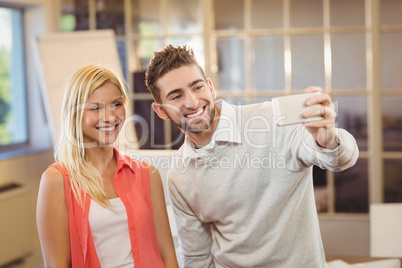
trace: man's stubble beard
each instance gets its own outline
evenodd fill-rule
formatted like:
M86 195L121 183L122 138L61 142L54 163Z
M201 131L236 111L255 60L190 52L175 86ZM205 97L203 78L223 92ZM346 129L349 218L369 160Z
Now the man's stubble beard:
M189 126L186 122L186 120L182 120L182 123L180 124L176 123L175 121L171 119L172 122L181 130L186 132L193 133L198 134L196 133L201 133L209 129L212 124L213 121L215 116L215 105L214 105L209 113L211 115L207 123L204 119L200 119L204 121L205 125L204 127L200 128L192 128L190 123L190 125Z

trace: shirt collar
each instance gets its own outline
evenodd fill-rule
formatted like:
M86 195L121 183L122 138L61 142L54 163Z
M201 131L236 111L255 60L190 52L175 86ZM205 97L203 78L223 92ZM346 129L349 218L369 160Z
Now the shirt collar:
M213 135L210 143L204 147L202 151L214 148L216 141L228 143L232 143L241 144L241 140L236 113L236 111L233 106L222 100L219 100L215 102L216 107L221 110L221 112L218 125ZM185 159L189 157L191 158L195 158L203 156L195 149L192 141L186 136L185 141L183 145L183 158Z
M113 147L117 162L117 170L119 170L125 165L129 167L132 171L133 172L135 172L135 170L132 165L133 165L133 162L131 161L129 161L129 159L126 155L122 154L115 148L114 149Z

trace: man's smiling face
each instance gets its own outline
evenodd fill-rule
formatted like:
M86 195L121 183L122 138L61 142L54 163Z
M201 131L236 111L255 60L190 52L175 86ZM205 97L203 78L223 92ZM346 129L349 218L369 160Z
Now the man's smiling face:
M211 125L215 115L215 106L214 102L215 94L215 90L212 83L209 79L205 79L197 65L188 65L173 70L160 77L156 84L160 91L161 103L154 103L153 107L156 113L163 119L171 119L182 131L193 133L201 133L208 129Z

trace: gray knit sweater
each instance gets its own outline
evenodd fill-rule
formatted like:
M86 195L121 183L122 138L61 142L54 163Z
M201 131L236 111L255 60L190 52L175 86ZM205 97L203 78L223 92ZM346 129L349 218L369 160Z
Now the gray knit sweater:
M312 176L312 164L333 171L340 171L354 165L358 156L358 149L354 138L345 130L337 129L339 146L334 151L320 148L302 124L280 127L274 125L271 102L265 102L244 106L231 106L236 112L234 120L240 131L241 143L226 142L218 141L213 148L208 150L204 158L182 159L183 146L179 151L173 167L168 174L169 190L179 234L181 263L186 267L282 267L286 268L301 267L311 268L318 267L325 267L325 258L315 204ZM231 131L229 127L218 131Z

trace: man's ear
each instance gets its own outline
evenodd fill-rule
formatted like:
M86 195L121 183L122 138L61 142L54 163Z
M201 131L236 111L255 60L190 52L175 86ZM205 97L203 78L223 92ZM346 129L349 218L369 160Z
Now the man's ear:
M215 100L216 96L216 91L213 85L213 83L211 79L209 78L207 78L207 82L212 94L212 95Z
M154 110L161 119L165 120L169 119L169 117L165 111L162 106L162 104L155 102L153 102L152 105L153 110Z

